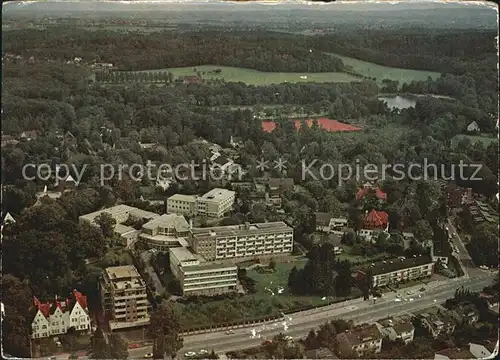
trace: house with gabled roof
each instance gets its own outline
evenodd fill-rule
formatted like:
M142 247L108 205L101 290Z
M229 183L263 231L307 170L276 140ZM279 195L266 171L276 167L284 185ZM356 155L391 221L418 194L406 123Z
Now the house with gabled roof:
M383 232L387 233L389 228L389 218L387 213L383 211L378 211L373 209L368 213L366 214L363 220L363 228L358 231L358 235L363 238L367 241L370 241L374 235L378 233Z
M380 189L380 188L376 186L372 186L368 184L366 184L360 189L359 189L356 195L356 200L358 201L362 200L365 196L369 195L373 195L374 196L378 199L382 201L386 201L387 199L387 194Z
M87 297L75 289L74 289L70 297L62 301L58 301L57 297L51 302L42 303L37 297L33 297L33 306L34 316L32 322L32 338L44 338L67 333L68 329L73 328L77 331L84 332L90 331L91 327L91 321L88 308Z

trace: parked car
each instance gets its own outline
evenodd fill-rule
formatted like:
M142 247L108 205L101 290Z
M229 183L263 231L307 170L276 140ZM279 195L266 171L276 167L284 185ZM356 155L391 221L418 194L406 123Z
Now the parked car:
M196 356L196 353L191 351L189 352L187 352L183 355L186 357L191 357Z
M204 349L200 350L199 353L200 355L204 355L208 354L208 351Z
M234 334L234 331L233 330L229 330L224 333L227 335Z
M153 353L148 353L144 355L144 358L147 359L153 358Z

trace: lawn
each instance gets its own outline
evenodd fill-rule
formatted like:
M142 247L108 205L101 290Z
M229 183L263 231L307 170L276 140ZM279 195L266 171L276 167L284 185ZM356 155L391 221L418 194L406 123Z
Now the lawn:
M356 72L362 75L376 78L379 83L384 79L398 80L400 84L405 83L409 83L412 81L421 81L426 80L429 75L434 79L439 77L441 73L427 71L398 68L384 66L361 60L332 53L330 55L338 57L342 59L345 65L351 66L354 70Z
M336 257L340 260L348 260L352 263L363 263L374 262L385 258L389 255L385 253L378 253L371 256L355 255L351 254L351 247L344 245L342 247L344 252Z
M284 289L283 293L278 295L287 295L287 291L288 277L290 272L295 265L299 269L304 267L308 259L302 259L296 261L292 263L284 263L282 264L278 263L274 273L270 273L258 272L257 269L253 269L247 272L248 276L256 281L257 295L263 295L267 296L271 295L270 291L265 289L266 287L272 290L275 294L278 294L278 287L283 287Z
M242 82L251 85L258 85L275 84L287 82L293 83L304 82L326 83L331 82L344 82L359 81L359 79L351 75L339 72L313 73L291 73L269 72L264 72L251 69L209 65L202 65L194 67L187 67L163 69L151 70L145 72L170 72L176 77L181 76L196 75L195 68L202 73L201 77L205 80L223 79L227 82ZM217 74L208 72L216 70L214 69L222 69L221 73ZM308 76L304 80L300 76Z
M456 145L461 139L465 137L469 138L472 144L474 144L477 142L482 142L484 146L487 146L492 142L496 140L498 141L498 137L491 136L485 135L456 135L452 140L453 144Z

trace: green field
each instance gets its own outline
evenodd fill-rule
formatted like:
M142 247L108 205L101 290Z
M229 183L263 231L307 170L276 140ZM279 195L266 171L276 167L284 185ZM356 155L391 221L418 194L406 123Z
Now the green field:
M477 142L482 142L484 146L487 146L492 142L496 140L498 141L498 138L494 136L480 135L458 135L454 137L452 141L455 146L461 139L465 137L469 138L472 144L474 144Z
M332 53L329 54L341 58L345 65L351 66L358 74L370 77L375 77L379 83L384 79L398 80L400 84L405 83L409 83L414 80L417 81L421 81L426 80L429 75L434 79L439 77L441 73L426 71L406 69L384 66L369 62Z
M271 293L265 288L269 288L277 294L277 288L280 286L284 288L282 295L286 295L287 293L288 276L293 267L295 266L300 269L306 265L307 259L297 260L292 263L286 263L280 264L279 262L276 266L276 269L274 273L261 273L254 269L247 272L248 276L256 281L257 294L264 294L268 297Z
M199 72L204 80L209 80L222 79L227 82L242 82L251 85L258 85L275 84L287 82L293 83L304 82L326 83L331 82L343 82L360 81L356 77L343 73L338 72L316 73L292 73L264 72L250 69L233 67L206 65L202 65L194 67L189 67L149 70L145 72L161 72L165 71L170 72L176 77L181 76L196 75L194 68ZM216 70L214 69L222 69L221 73L217 74L208 72ZM307 76L307 79L301 79L300 76Z

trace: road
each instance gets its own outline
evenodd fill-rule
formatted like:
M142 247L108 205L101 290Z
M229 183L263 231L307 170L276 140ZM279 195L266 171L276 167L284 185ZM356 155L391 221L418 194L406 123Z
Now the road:
M160 280L156 272L152 266L150 265L150 261L153 254L151 251L146 251L142 253L141 252L140 256L143 261L145 265L145 270L149 275L155 287L155 295L161 294L165 292L166 290Z
M466 247L458 233L451 219L448 219L447 225L449 229L449 233L452 235L451 242L454 246L459 252L454 252L456 257L457 257L462 265L466 268L468 275L474 277L475 273L483 270L476 268L471 257L470 256ZM479 266L482 264L476 264Z
M406 297L406 301L402 300L396 301L398 293L387 294L375 302L366 301L356 306L354 305L342 307L336 306L328 306L314 312L308 312L292 314L290 319L285 319L276 323L259 326L253 330L259 334L261 338L252 338L252 328L245 328L234 330L234 334L227 335L224 331L188 336L184 336L184 348L179 352L180 356L189 351L198 352L203 349L210 351L213 349L216 353L223 353L252 347L261 344L265 339L269 339L280 332L284 332L295 338L306 336L309 331L332 319L340 318L357 322L373 321L381 318L400 313L407 313L430 306L437 303L441 303L452 297L458 287L463 286L475 291L479 290L492 283L498 274L488 273L482 273L481 277L469 278L460 278L452 280L440 281L425 286L426 290L419 299L417 294L421 285L410 290L406 289L400 291L400 298ZM140 358L152 350L151 346L137 349L131 349L129 353L131 358ZM405 295L407 291L415 292L415 295ZM414 296L411 302L409 296Z

